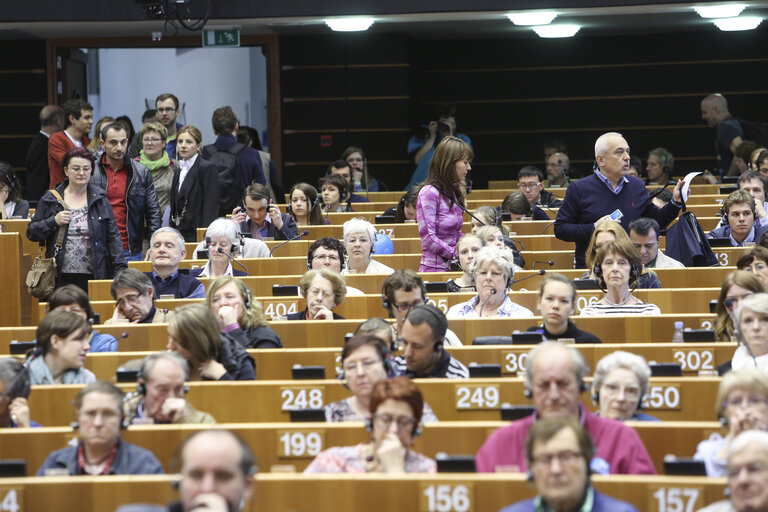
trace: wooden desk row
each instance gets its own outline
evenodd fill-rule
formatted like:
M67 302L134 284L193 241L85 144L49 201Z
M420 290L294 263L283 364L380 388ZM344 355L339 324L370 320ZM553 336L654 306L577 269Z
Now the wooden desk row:
M356 445L369 439L370 435L364 428L362 422L340 423L236 423L219 425L237 433L253 448L261 472L269 472L275 465L289 465L299 472L303 471L319 452L331 447ZM722 435L720 423L713 422L635 422L631 423L641 437L660 475L664 473L663 461L667 453L688 458L695 453L697 444L713 434ZM456 422L443 421L426 424L422 435L415 440L414 450L432 458L441 452L455 455L476 453L491 433L508 423L500 421ZM0 459L23 459L27 461L28 474L33 475L50 452L63 447L78 434L69 427L52 427L39 429L8 429L0 433ZM172 473L171 463L175 449L190 434L210 427L200 425L139 425L130 427L122 433L125 440L152 451L163 465L166 472Z
M496 511L510 504L535 496L535 491L522 474L455 474L392 476L388 475L299 475L262 473L256 476L253 496L244 508L245 512L311 510L317 512L337 512L411 510L421 512L478 511ZM171 488L172 475L126 476L19 478L4 479L0 497L11 505L19 504L19 511L61 510L64 502L67 510L112 511L127 503L152 503L164 505L179 497ZM725 478L646 476L618 476L593 476L592 480L599 492L630 502L644 512L693 511L723 498Z
M277 381L191 382L188 398L197 409L210 413L220 422L289 422L291 409L316 409L349 396L349 391L337 380L310 380L304 381L285 380ZM425 399L440 419L446 421L487 421L500 419L500 409L503 404L525 404L523 379L518 377L481 379L416 379ZM651 386L646 411L664 420L689 421L711 421L715 419L714 399L719 383L719 377L651 378ZM82 386L70 385L34 386L29 401L34 420L45 426L67 426L73 419L71 401ZM582 398L584 405L591 409L596 408L586 393ZM119 384L126 391L135 391L136 384Z
M645 344L585 344L573 345L584 357L592 370L601 358L617 350L625 350L642 356L651 363L680 363L685 375L694 376L702 372L714 372L717 366L731 360L737 343L687 343L683 345L670 343ZM341 374L340 347L328 348L270 349L248 349L249 354L255 359L258 380L291 380L293 366L323 366L327 378L336 378ZM518 345L503 345L499 346L466 346L449 348L451 355L467 366L478 364L498 364L504 376L515 376L524 369L530 346ZM129 361L146 357L153 351L135 352L89 353L85 365L100 379L113 381L118 368Z
M674 332L674 322L683 321L686 328L697 329L713 329L714 316L710 314L665 314L651 317L619 316L614 318L594 317L580 317L574 320L581 329L596 335L605 343L641 343L648 344L669 342ZM331 321L274 321L269 324L281 338L285 348L320 348L343 347L345 334L354 332L361 320L335 320ZM166 324L119 324L119 325L98 325L96 330L118 337L127 332L128 337L119 341L119 351L124 352L165 350L167 343ZM449 326L465 345L470 345L475 337L482 336L508 335L515 331L523 332L532 326L541 324L541 317L513 319L455 319L449 321ZM35 339L36 327L0 327L0 347L7 353L10 340L31 341Z

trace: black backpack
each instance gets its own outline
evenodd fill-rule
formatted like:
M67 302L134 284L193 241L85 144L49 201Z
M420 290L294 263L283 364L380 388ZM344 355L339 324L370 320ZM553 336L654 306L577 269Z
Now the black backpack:
M208 156L208 160L217 165L219 174L220 187L219 208L219 215L223 217L231 213L234 208L239 204L243 190L241 184L241 170L237 156L246 146L241 143L237 143L228 150L222 150L212 145L205 146L204 150Z

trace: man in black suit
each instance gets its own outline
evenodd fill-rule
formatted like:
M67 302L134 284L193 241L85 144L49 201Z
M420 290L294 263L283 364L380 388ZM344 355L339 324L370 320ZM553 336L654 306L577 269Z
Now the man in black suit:
M237 224L241 233L250 233L253 238L260 239L270 238L276 240L286 240L298 236L298 229L294 218L290 215L281 213L279 208L271 202L271 195L267 187L259 183L253 183L244 190L243 197L243 205L236 207L232 212L231 220Z
M47 105L41 109L39 117L41 126L39 133L35 135L28 148L26 159L27 170L26 177L26 185L24 189L24 199L38 201L48 188L50 181L48 163L48 140L51 134L64 129L64 118L63 109L57 105Z

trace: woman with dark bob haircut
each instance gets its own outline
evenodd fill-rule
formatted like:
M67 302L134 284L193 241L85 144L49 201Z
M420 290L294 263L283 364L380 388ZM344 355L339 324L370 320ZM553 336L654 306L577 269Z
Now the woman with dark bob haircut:
M88 296L82 289L74 285L65 285L55 290L49 299L48 305L49 311L60 310L72 312L77 314L90 323L95 323L95 315ZM90 348L89 352L112 352L117 351L118 343L113 335L97 332L94 328L90 342Z
M79 315L68 311L56 310L46 315L40 323L36 332L37 345L27 364L32 385L75 384L85 384L95 381L95 375L83 367L91 338L91 325Z

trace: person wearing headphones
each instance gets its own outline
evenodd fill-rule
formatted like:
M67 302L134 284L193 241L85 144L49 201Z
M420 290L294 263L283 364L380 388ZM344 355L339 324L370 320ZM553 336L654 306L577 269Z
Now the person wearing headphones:
M757 246L739 258L736 264L737 269L751 273L758 277L765 286L768 286L768 248L761 246Z
M768 430L768 375L762 370L752 367L730 372L723 376L719 385L715 405L715 410L722 425L726 432L725 436L713 435L699 443L693 458L704 462L708 476L713 477L727 476L727 453L732 442L740 433L749 430Z
M60 310L72 312L79 315L85 320L93 324L95 320L95 316L88 296L82 289L75 285L65 285L55 290L49 298L48 305L49 312L56 310ZM90 347L89 352L113 352L118 350L118 343L114 336L103 333L99 333L93 328L91 338L89 343Z
M289 194L290 202L288 206L288 213L294 218L295 222L298 227L304 227L312 225L324 225L328 222L322 217L322 210L319 201L319 195L316 189L310 185L302 182L294 185L291 189Z
M270 191L266 186L259 183L252 183L243 191L243 205L233 208L231 220L237 224L240 233L250 233L252 238L260 239L270 238L276 240L288 240L298 236L298 229L293 216L281 213L277 205L272 203Z
M142 362L138 374L138 385L136 393L129 396L123 403L123 415L130 424L212 424L217 422L210 414L198 411L183 397L187 391L185 384L189 375L189 367L187 361L175 352L159 352L147 356Z
M416 212L419 187L416 186L407 191L400 199L397 205L391 207L384 211L382 215L389 216L394 216L394 222L397 223L416 222Z
M114 475L159 474L164 473L162 465L151 451L121 440L121 426L126 426L123 422L122 405L125 393L113 384L105 381L96 381L89 384L79 391L73 402L78 420L77 426L80 434L78 444L54 451L46 459L37 472L37 476L84 475Z
M515 222L525 220L542 220L549 221L550 219L546 212L537 206L532 206L522 192L516 191L508 194L504 199L501 205L501 211L510 214L511 221Z
M620 421L661 421L653 416L640 412L643 398L647 395L651 373L650 367L643 357L626 351L617 350L605 356L597 363L592 386L592 398L594 403L599 406L599 416L607 418L616 419Z
M218 322L221 332L233 339L245 348L282 348L282 343L280 338L269 325L264 315L262 304L254 300L250 290L244 282L231 276L222 276L215 279L210 283L206 300L207 307L212 311Z
M572 417L542 419L533 424L525 441L525 454L529 469L528 478L535 488L538 496L514 504L504 508L501 512L536 512L541 511L564 512L574 511L585 512L639 512L633 505L599 493L593 486L590 479L590 464L596 454L594 443L588 432Z
M154 232L150 240L150 248L148 252L148 257L152 263L152 272L145 273L151 281L156 298L162 295L171 295L175 298L205 298L205 286L186 271L180 271L180 263L186 256L185 241L181 233L173 227L161 227Z
M731 370L739 370L745 368L758 368L764 371L768 370L768 293L761 292L748 295L742 299L734 309L733 318L735 329L735 335L739 344L730 361L717 367L721 375Z
M158 310L155 305L157 295L150 279L145 273L133 268L128 268L118 274L112 283L110 291L116 302L116 307L113 316L105 322L105 325L123 322L138 323L166 323L175 313L166 309Z
M421 425L424 401L422 394L416 385L406 377L396 377L391 379L381 379L372 387L368 412L370 416L366 421L366 427L371 433L371 440L354 446L340 447L333 447L318 454L303 473L316 473L436 473L436 464L434 460L411 450L415 437L421 434Z
M344 245L338 239L331 237L325 237L315 240L309 247L307 257L307 270L319 270L323 268L327 268L337 273L341 274L346 265L346 253ZM346 285L346 295L362 295L364 294L360 289Z
M671 152L664 148L658 147L649 152L646 165L647 185L656 185L665 186L671 181L674 169L674 157Z
M494 246L488 245L477 252L472 263L471 275L477 289L477 295L466 302L453 305L448 311L446 316L450 319L459 318L489 318L530 317L534 316L531 311L511 301L508 294L509 289L514 278L514 265L509 251Z
M723 225L713 230L708 234L708 238L729 238L733 247L741 247L748 243L757 243L765 232L768 231L768 225L764 226L759 222L755 222L757 215L755 199L746 190L735 190L724 201L721 211L723 218Z
M596 260L596 255L600 248L609 242L617 240L629 243L634 244L622 225L617 222L610 221L600 224L592 233L586 252L586 257L587 271L579 278L599 281L594 272ZM661 284L655 272L644 268L637 282L637 288L644 289L661 288Z
M638 434L624 423L594 415L579 403L579 395L588 389L583 378L589 374L589 368L583 356L577 349L557 341L545 341L530 350L526 363L525 384L525 397L532 399L536 409L534 413L497 430L487 439L476 455L477 472L524 472L529 470L528 461L525 456L524 443L533 424L543 419L567 417L579 422L596 443L596 452L600 457L591 459L590 468L594 474L656 474L655 467Z
M476 291L475 283L471 274L471 266L478 251L486 245L486 241L474 234L470 233L462 236L458 241L456 246L456 250L458 258L458 264L462 271L462 276L456 279L450 279L447 281L448 291L454 293L468 291Z
M348 192L348 183L341 175L335 174L329 174L318 179L318 189L320 190L322 199L321 203L322 211L326 217L326 221L328 213L334 213L353 212L351 205L346 199Z
M448 353L444 348L448 323L446 316L437 308L428 304L414 306L407 315L400 331L400 338L403 348L403 355L395 357L398 373L411 378L469 378L469 372L467 367Z
M83 367L89 347L91 336L92 327L82 316L68 311L58 310L49 313L43 318L36 330L36 347L26 364L32 385L77 384L86 384L96 380L95 375L89 370Z
M266 244L261 240L243 237L237 232L237 226L232 222L224 218L218 218L211 223L206 230L205 237L195 249L195 254L199 251L208 251L209 260L202 268L190 269L190 275L197 277L239 276L248 275L245 271L233 267L231 260L237 258L267 258L271 257L270 251Z
M354 218L345 222L343 226L343 239L345 251L347 255L346 267L341 271L343 275L354 273L361 274L391 274L395 270L371 258L375 251L376 231L373 225L369 222L362 218Z
M540 332L546 340L571 339L576 343L602 343L600 339L593 334L579 329L569 318L575 313L575 306L577 298L577 289L573 282L562 274L556 273L548 273L542 278L539 288L539 295L537 305L537 309L541 314L543 322L541 326L532 326L526 330L530 332Z
M661 311L656 305L644 302L636 297L632 293L636 286L642 271L642 264L640 255L630 241L621 239L609 242L601 247L596 255L593 273L597 277L599 286L606 293L601 300L588 306L581 310L581 316L618 315L660 315Z
M15 217L22 218L28 218L29 214L29 204L27 200L22 199L21 187L18 179L15 174L11 165L4 162L0 162L0 219L10 219Z
M341 304L346 296L346 286L343 276L331 270L324 268L319 270L309 270L302 277L299 284L301 294L306 300L306 306L305 310L287 315L286 320L326 320L343 319L343 317L333 312L333 308Z

